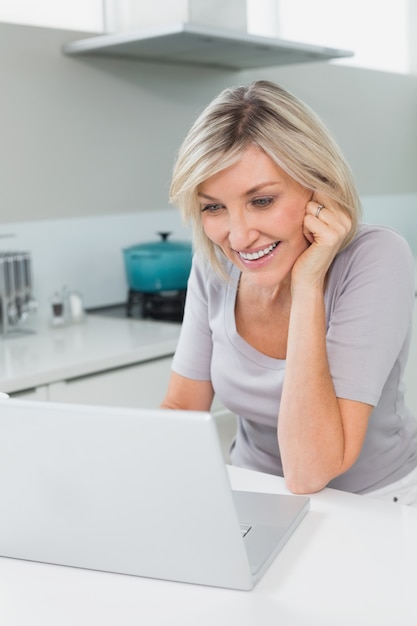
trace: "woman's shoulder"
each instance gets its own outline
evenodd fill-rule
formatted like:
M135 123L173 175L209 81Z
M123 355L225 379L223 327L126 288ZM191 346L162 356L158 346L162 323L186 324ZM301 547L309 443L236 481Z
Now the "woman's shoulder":
M360 223L357 232L352 242L354 244L373 241L381 241L381 240L394 242L398 244L404 244L408 247L408 244L404 236L392 228L384 225Z
M381 225L375 225L361 224L354 238L347 247L336 256L330 272L330 281L334 286L348 283L352 285L357 283L371 285L372 283L379 284L383 288L392 287L394 283L400 282L407 286L407 290L414 289L415 261L409 245L404 236L391 228Z
M403 235L391 228L383 225L364 224L360 224L355 236L348 246L339 254L347 259L360 258L378 258L381 263L390 262L399 255L401 262L408 261L414 265L414 259L409 244Z

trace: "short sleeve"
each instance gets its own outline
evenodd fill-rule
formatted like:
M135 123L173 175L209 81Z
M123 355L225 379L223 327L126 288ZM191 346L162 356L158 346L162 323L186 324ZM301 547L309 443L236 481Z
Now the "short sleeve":
M207 271L201 260L194 256L188 283L184 315L180 335L172 365L173 371L185 377L197 380L211 380L210 374L212 351L212 338L209 320L208 291L208 280Z
M414 301L414 260L407 243L399 234L384 227L365 227L347 249L339 254L330 273L326 296L328 312L327 347L330 370L337 396L364 402L376 406L388 377L396 370L396 377L400 378L406 362L411 329L411 324Z

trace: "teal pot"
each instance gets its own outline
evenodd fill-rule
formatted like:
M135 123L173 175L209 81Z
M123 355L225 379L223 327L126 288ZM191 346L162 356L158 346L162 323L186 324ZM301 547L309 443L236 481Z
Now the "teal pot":
M164 291L182 290L186 288L192 261L192 248L191 243L183 241L169 241L169 232L159 232L160 240L152 242L139 244L123 249L125 268L128 285L131 290L147 293L156 293Z

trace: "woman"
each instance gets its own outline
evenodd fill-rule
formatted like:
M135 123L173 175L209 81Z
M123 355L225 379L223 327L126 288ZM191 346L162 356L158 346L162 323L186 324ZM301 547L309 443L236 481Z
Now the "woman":
M171 188L171 200L192 225L196 253L190 277L184 319L164 407L209 411L214 393L238 418L238 428L230 458L235 465L284 476L288 488L295 493L313 493L326 486L357 493L373 493L408 504L417 503L417 423L404 404L403 374L409 345L414 294L413 258L406 243L397 233L382 227L359 225L360 205L350 171L340 151L319 119L299 100L272 82L258 81L249 86L224 90L195 121L178 154Z

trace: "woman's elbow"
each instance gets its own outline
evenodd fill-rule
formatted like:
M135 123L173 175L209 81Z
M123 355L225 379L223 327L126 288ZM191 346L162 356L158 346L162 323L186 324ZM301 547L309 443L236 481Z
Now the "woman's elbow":
M327 486L331 479L332 478L315 477L310 475L302 477L284 473L284 478L286 486L293 494L300 495L307 495L319 492Z

